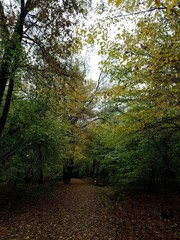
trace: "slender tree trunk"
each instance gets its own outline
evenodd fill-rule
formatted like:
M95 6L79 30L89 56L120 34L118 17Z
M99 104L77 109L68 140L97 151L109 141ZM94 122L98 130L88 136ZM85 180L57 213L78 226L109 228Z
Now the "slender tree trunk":
M5 126L7 118L9 112L10 104L14 86L14 79L16 71L18 67L18 63L20 59L21 53L21 43L23 36L23 27L25 19L25 17L27 13L27 8L25 7L24 0L21 0L21 12L17 21L12 39L4 39L6 47L4 53L1 66L0 69L0 105L2 108L2 113L0 117L0 137L2 134L2 132ZM0 4L0 7L1 15L4 16L3 22L3 26L6 30L7 34L5 35L9 37L8 31L6 25L5 16L3 10L2 4ZM6 97L5 96L5 91L8 81L9 81L8 91ZM5 102L3 106L2 102L3 104L3 97L5 97Z
M12 78L9 83L8 93L7 94L5 103L4 107L0 120L0 137L1 135L3 130L5 126L6 121L8 114L10 106L11 98L14 86L14 82L13 78Z
M8 80L9 72L9 68L5 65L8 65L3 62L1 66L0 73L0 105L1 107L3 97L4 95L5 88Z
M63 180L64 184L69 184L72 176L73 167L74 167L73 159L69 159L71 160L67 160L64 165L63 168Z
M1 37L2 39L2 45L3 43L5 47L4 52L2 59L2 61L0 67L0 107L1 105L2 101L6 85L8 80L9 72L9 66L11 59L9 58L10 56L9 51L11 42L10 39L10 35L9 31L7 27L7 20L5 15L3 6L1 0L0 3L0 25L2 33L3 33Z
M41 145L40 143L38 147L39 151L39 163L38 178L38 183L39 185L44 184L44 177L43 170L43 166L42 162L43 164L42 149Z
M38 183L39 185L44 184L44 176L42 166L39 170L39 176Z

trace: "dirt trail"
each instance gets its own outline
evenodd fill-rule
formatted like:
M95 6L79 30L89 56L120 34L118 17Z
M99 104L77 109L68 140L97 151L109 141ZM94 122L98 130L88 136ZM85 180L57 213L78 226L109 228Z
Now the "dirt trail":
M17 204L16 209L13 205L0 211L0 240L88 240L176 240L180 239L179 230L179 219L178 214L179 198L173 198L173 209L174 218L170 220L161 219L159 215L162 205L162 199L152 195L127 198L117 203L113 201L110 206L104 207L100 201L96 192L96 187L84 181L77 179L72 179L71 184L60 189L52 194L47 195L29 202L22 202L22 205ZM162 207L166 210L166 205Z
M118 239L118 229L114 228L113 220L111 219L106 210L100 203L94 187L86 182L78 179L72 179L71 184L64 189L64 190L57 193L44 199L40 199L31 205L22 206L21 208L18 207L15 212L10 213L5 216L0 217L0 239L5 240L9 240L13 239L20 240L30 239L49 240L53 239L60 240L81 240L79 239L88 240L113 240Z

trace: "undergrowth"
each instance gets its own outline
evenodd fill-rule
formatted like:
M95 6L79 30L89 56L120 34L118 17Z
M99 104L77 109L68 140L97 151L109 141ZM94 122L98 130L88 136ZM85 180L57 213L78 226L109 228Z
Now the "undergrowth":
M12 205L19 202L20 204L22 201L25 202L32 201L39 198L55 193L56 191L63 190L64 188L64 184L61 182L56 181L52 181L41 185L37 185L21 186L20 185L16 187L0 187L0 196L1 194L0 203L0 207L2 207L6 205Z

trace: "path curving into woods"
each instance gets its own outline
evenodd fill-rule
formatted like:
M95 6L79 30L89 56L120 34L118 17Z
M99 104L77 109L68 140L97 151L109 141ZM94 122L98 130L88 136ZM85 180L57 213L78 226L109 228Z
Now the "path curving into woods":
M100 201L96 191L96 187L88 182L77 179L72 179L71 184L56 192L32 202L20 205L12 212L8 211L4 212L1 209L0 216L0 240L7 240L76 240L134 240L151 239L156 240L161 239L166 240L170 239L174 240L178 239L178 232L176 235L175 233L177 229L177 222L173 221L163 221L147 208L145 209L132 200L128 201L125 201L118 205L112 204L110 208L104 206ZM142 212L135 208L142 207Z

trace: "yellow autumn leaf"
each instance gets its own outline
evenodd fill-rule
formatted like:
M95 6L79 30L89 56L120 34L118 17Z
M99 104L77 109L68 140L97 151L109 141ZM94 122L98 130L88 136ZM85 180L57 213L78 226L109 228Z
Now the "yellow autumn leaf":
M155 0L155 3L157 7L160 7L160 0Z
M175 56L174 59L176 61L178 61L178 56Z
M169 61L173 61L174 58L173 57L169 57Z
M177 5L178 1L176 0L172 0L172 3L168 6L168 10L171 11L172 8Z
M177 4L178 0L172 0L172 5L175 6Z
M147 6L148 9L151 5L153 1L154 0L149 0Z
M170 14L171 13L171 9L175 6L177 5L178 1L179 0L171 0L173 1L166 0L166 3L165 4L167 8L167 13ZM170 3L169 4L169 2L170 2Z
M119 7L120 5L123 1L124 0L116 0L116 7Z

